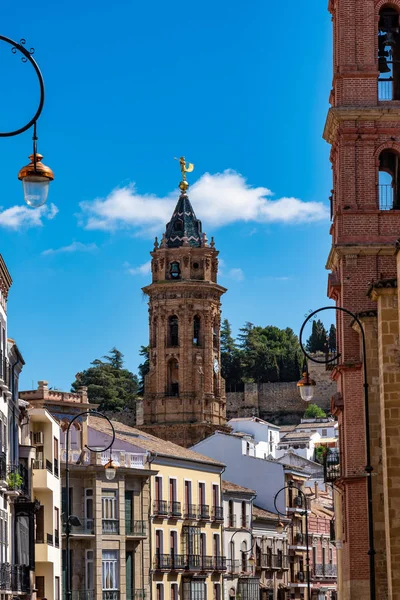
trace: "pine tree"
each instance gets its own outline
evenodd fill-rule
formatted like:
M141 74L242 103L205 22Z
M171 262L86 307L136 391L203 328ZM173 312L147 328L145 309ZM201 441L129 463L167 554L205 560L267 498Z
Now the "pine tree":
M312 327L312 332L306 344L306 350L311 353L318 352L326 352L327 336L327 332L321 320L313 320Z
M142 358L146 359L139 365L138 369L139 375L139 385L138 394L143 396L145 389L145 377L150 369L149 352L150 346L141 346L139 353Z
M336 353L337 349L336 334L336 326L333 324L331 324L329 332L328 345L329 351L333 353Z

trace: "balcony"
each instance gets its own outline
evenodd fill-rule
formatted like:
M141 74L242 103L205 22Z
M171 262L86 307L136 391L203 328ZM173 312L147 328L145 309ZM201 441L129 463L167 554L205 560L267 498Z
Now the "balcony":
M172 553L171 553L170 557L171 563L171 570L175 571L180 570L184 570L186 567L186 559L185 555L180 555Z
M227 524L226 527L229 528L236 528L236 515L232 514L228 514Z
M324 481L333 483L334 482L341 477L341 472L340 457L339 453L336 449L334 452L328 452L324 458Z
M233 573L231 574L239 573L240 571L240 562L241 561L237 560L228 559L226 562L227 569L227 573Z
M191 519L193 520L197 518L197 512L196 508L197 508L195 504L185 504L184 511L184 515L183 515L185 519Z
M200 567L201 571L207 571L211 572L214 571L214 558L215 557L202 555L200 558Z
M177 517L177 518L182 516L181 505L181 503L176 501L172 501L169 503L168 512L170 517Z
M30 588L29 567L26 565L11 565L8 563L0 564L0 590L11 591L15 593L30 593Z
M95 453L85 449L70 449L68 452L68 461L70 466L73 467L76 465L82 466L91 465L103 466L109 462L110 458L110 452ZM112 461L115 466L136 469L144 469L146 465L147 457L146 453L132 453L118 450L116 451L112 451ZM66 463L67 452L64 447L61 451L60 458L61 462Z
M223 507L221 506L213 506L211 510L211 520L217 522L223 522L224 519L223 514Z
M71 535L76 536L80 536L95 535L95 522L93 518L82 518L78 517L81 524L80 526L71 526L70 531ZM66 532L66 523L63 523L63 534L67 533Z
M198 519L201 520L209 520L210 518L210 514L209 505L204 504L200 504L199 506L198 504Z
M307 510L308 512L310 509L310 502L308 498L304 498L302 495L298 494L294 495L291 501L289 501L289 505L287 510L290 512L299 512Z
M337 565L335 564L315 564L313 568L313 577L318 578L336 578L337 576Z
M126 520L125 524L126 530L126 535L133 537L146 537L146 522L143 520Z
M4 493L10 497L15 496L23 495L29 497L28 472L26 468L21 464L9 464L7 467L7 475L6 479L7 489Z
M54 540L54 544L56 548L59 548L59 531L57 530L55 530Z
M106 535L113 534L119 534L119 519L104 519L103 517L102 522L102 533Z
M7 358L3 355L3 352L0 352L0 386L4 389L6 389L10 387L10 380L11 382L10 371L11 371L9 362Z
M120 591L118 590L103 590L102 593L102 600L119 600L120 598Z
M168 504L166 501L162 500L155 500L153 503L153 512L154 516L162 517L166 517L168 514Z
M214 565L214 571L226 571L227 566L226 565L226 558L223 556L215 556L217 557L213 557Z
M279 554L273 554L272 557L271 564L271 568L281 570L290 568L289 567L289 558L287 555Z
M172 558L170 554L159 554L157 553L154 558L153 568L156 570L171 570L171 562L172 564L171 558Z
M200 571L201 569L201 559L200 555L196 555L190 554L185 557L186 559L186 569L190 571Z
M46 460L46 468L48 472L52 474L53 472L53 466L52 462L47 459Z
M293 534L292 545L295 546L305 547L306 545L306 535L300 532L293 532Z
M95 600L96 595L94 590L72 590L71 595L71 600ZM63 596L63 600L66 600L66 596L64 592Z

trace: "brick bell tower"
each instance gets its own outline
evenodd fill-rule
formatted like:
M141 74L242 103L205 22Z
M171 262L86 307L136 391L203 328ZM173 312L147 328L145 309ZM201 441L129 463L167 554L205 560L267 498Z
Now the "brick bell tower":
M227 290L217 283L218 254L212 237L210 245L200 223L196 216L187 193L189 185L185 174L193 170L192 163L187 165L183 156L180 160L182 180L179 186L181 191L176 207L159 244L156 237L152 258L152 283L142 289L149 297L150 348L150 370L145 380L145 390L143 404L143 425L138 418L138 426L159 437L188 447L203 439L218 429L224 428L226 416L225 382L221 375L220 360L220 331L221 297Z
M329 270L328 295L340 306L358 314L366 332L370 420L373 502L376 590L376 599L400 598L400 534L394 539L394 528L399 526L398 515L394 526L392 479L388 476L393 454L390 439L390 413L387 409L385 387L397 396L392 405L400 410L400 381L394 373L380 377L378 368L381 350L377 335L389 333L388 324L379 325L377 306L368 290L372 282L379 282L382 290L391 286L396 275L395 242L400 232L400 0L330 0L329 7L333 22L333 86L324 137L332 146L333 187L331 199L331 224L332 246L327 265ZM363 382L360 334L348 316L337 313L337 330L339 363L332 373L339 390L332 400L332 412L338 416L340 447L340 475L336 481L335 509L338 556L338 596L341 600L370 598L368 540L367 497ZM395 461L400 460L398 446Z

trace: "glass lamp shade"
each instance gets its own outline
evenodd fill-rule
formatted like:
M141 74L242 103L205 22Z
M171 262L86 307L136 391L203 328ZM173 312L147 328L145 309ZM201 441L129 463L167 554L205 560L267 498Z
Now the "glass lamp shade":
M251 569L252 568L253 568L255 564L255 560L253 555L252 554L248 560L248 563Z
M116 472L116 468L111 464L110 464L106 466L105 471L105 475L107 480L112 480L115 478Z
M316 384L314 380L310 378L308 372L303 373L303 377L297 384L302 400L306 402L310 402L314 396L314 392Z
M49 183L54 179L54 175L51 169L41 162L43 156L39 154L36 154L36 160L33 154L29 156L31 163L21 168L17 177L23 182L24 198L27 205L33 208L38 208L46 203L48 196Z
M44 205L47 200L50 180L44 177L28 176L22 180L24 196L25 203L32 208L37 208Z

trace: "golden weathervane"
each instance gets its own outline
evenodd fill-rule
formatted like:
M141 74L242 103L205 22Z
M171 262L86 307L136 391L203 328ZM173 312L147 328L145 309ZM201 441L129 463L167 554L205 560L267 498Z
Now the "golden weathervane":
M194 164L192 163L186 163L185 159L182 155L179 159L175 157L175 160L179 160L181 172L182 174L182 180L179 185L180 189L184 192L186 192L189 186L189 185L186 178L186 173L191 173L194 169Z

